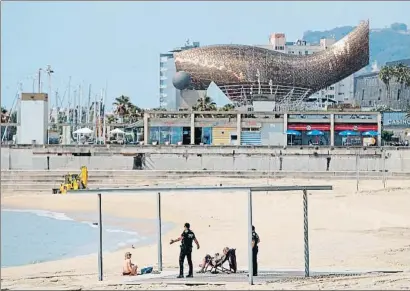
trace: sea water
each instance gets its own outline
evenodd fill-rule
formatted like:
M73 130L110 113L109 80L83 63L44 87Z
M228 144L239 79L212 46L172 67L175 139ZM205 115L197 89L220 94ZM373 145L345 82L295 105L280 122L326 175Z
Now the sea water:
M63 259L78 256L91 254L97 252L99 239L99 230L97 224L90 222L82 222L76 221L64 214L48 211L32 210L1 209L1 267L7 267L38 263L47 261ZM103 251L112 251L124 246L135 244L148 239L135 232L116 228L111 228L103 222Z

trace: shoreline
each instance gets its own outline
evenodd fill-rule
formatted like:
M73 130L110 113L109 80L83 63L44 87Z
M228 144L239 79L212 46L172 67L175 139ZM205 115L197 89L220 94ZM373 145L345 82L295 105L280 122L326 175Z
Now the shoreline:
M152 232L148 232L146 228L139 232L133 230L130 226L130 224L134 224L141 225L145 223L155 224L158 222L153 220L144 221L144 219L135 219L127 223L129 224L124 223L126 219L108 216L104 222L103 220L103 232L114 233L121 233L129 235L130 238L123 242L118 243L115 245L103 246L103 254L124 251L130 249L137 249L145 246L156 245L157 238L156 229ZM89 219L93 216L92 213L60 212L53 211L49 209L42 209L18 208L15 206L10 206L6 204L1 204L1 212L26 213L35 215L39 217L52 219L58 221L71 221L80 224L84 224L91 228L98 228L98 222L93 222L97 220ZM6 270L9 268L16 268L28 266L37 266L40 264L54 262L62 262L66 260L93 256L97 256L98 250L96 250L91 253L76 255L72 255L63 258L49 259L31 263L8 266L1 266L2 271ZM162 221L162 235L170 231L172 228L173 223Z
M309 192L309 239L312 270L402 270L408 272L397 276L410 278L408 271L410 264L410 214L408 210L410 180L396 181L392 187L384 189L382 185L373 181L361 181L361 191L356 192L356 181L334 180L271 179L275 185L298 185L329 184L334 186L334 190L321 193L313 191ZM247 266L247 194L236 192L222 194L216 191L201 195L189 192L179 193L169 192L162 195L162 219L173 224L169 231L162 234L164 270L176 270L178 266L179 246L169 246L167 242L179 235L185 222L190 222L201 246L200 250L194 249L193 256L194 272L205 254L219 251L226 246L237 249L238 266ZM98 282L97 255L93 255L37 264L35 269L29 266L2 268L2 285L10 289L36 287L58 288L76 285L84 289L108 287L110 283L122 287L125 278L120 275L124 251L130 251L136 264L141 267L150 266L157 267L157 247L154 243L133 249L129 247L118 251L104 253L104 282ZM254 224L261 239L259 262L260 269L303 269L303 214L301 193L264 193L254 194ZM49 209L56 212L96 213L96 197L72 195L3 195L2 207ZM141 219L154 220L156 216L156 195L106 195L103 200L103 218L113 216L123 219ZM176 181L178 185L188 184L195 185L220 183L242 185L250 182L237 179L198 179ZM290 289L301 288L302 279L286 285ZM339 285L324 278L328 288ZM255 183L266 184L266 179L254 179ZM269 283L270 288L280 288L281 284ZM362 279L367 281L359 286L368 286L370 279ZM239 284L247 289L247 281ZM385 285L377 282L372 288ZM144 289L154 288L148 284ZM349 284L356 286L353 279Z

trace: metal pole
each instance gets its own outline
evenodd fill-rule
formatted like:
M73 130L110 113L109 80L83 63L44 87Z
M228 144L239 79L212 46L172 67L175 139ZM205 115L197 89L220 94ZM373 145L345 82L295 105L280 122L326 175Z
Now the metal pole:
M157 208L158 226L157 230L158 248L158 270L161 271L162 271L162 239L161 235L162 233L161 214L161 194L159 191L157 194Z
M358 192L359 190L359 155L360 154L356 153L356 186Z
M304 222L304 249L305 269L305 277L309 277L309 245L308 226L308 195L307 190L303 190L303 202Z
M9 147L8 152L8 156L9 165L8 167L10 171L12 168L12 164L11 151L11 147Z
M252 244L252 191L250 188L248 191L248 265L249 275L248 273L249 279L249 284L253 286L253 263Z
M383 172L382 175L383 185L385 189L386 187L386 178L385 173L386 171L385 167L385 163L386 157L385 152L383 149L382 157L383 161L382 162L382 168Z
M271 162L271 156L269 153L268 164L268 170L267 185L271 184L270 183L270 178L271 164L270 166Z
M99 281L103 281L103 265L102 246L102 204L101 193L98 193L98 202L99 220L99 224L98 222L99 230L99 240L98 259L98 267L99 277Z

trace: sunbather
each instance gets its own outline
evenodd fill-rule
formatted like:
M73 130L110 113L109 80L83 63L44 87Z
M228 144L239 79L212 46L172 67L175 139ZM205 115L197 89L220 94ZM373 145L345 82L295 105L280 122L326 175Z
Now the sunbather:
M123 276L133 276L137 275L137 265L133 264L132 265L131 258L132 254L130 252L126 252L125 255L125 259L123 267Z
M209 265L210 266L214 267L222 264L225 260L226 262L226 257L230 248L226 247L223 249L223 253L221 256L219 253L215 253L214 257L208 254L205 256L202 262L203 263L199 265L201 268L200 273L205 272Z

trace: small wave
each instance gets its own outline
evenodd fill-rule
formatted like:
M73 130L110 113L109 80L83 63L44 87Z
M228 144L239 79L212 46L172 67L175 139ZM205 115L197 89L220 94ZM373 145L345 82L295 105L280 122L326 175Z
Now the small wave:
M122 242L120 242L116 245L119 247L124 247L129 246L134 244L138 244L136 243L140 242L140 239L136 238L132 239L129 239Z
M138 233L133 231L128 231L117 229L106 229L107 232L116 233L122 233L135 236L138 236Z
M63 213L50 211L44 210L23 209L3 209L3 208L0 210L10 212L30 213L34 214L38 216L51 218L55 219L60 220L72 221L73 219L69 217L65 214Z
M87 221L81 221L81 223L86 224L91 227L94 228L98 228L98 223Z

